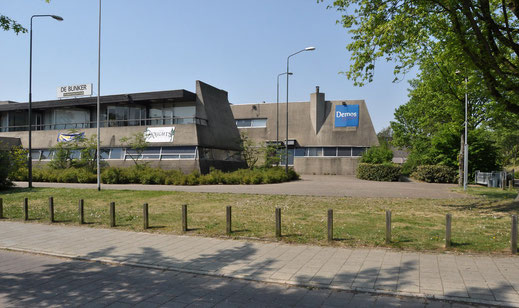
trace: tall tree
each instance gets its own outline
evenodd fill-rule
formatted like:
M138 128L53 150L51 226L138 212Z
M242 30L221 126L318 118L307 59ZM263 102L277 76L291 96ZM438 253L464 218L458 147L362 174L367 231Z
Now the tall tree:
M353 42L346 47L352 52L352 62L346 74L357 86L373 80L376 60L381 59L395 62L394 73L397 79L428 57L436 58L437 53L447 50L459 55L455 62L459 67L476 73L481 79L482 84L494 101L508 111L519 115L519 0L514 0L336 0L329 6L335 8L343 14L340 23L352 33Z

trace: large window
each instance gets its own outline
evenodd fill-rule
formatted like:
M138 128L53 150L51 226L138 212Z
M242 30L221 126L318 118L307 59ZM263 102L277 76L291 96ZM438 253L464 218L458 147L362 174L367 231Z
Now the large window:
M256 118L252 119L238 119L236 120L236 124L238 128L248 128L253 127L253 128L257 127L259 128L264 127L262 128L266 127L267 121L267 119L263 118Z
M295 148L294 156L299 157L356 157L360 156L364 153L367 148L365 147L299 147L301 148Z
M54 129L62 129L83 128L87 126L90 121L90 111L82 109L71 108L69 109L54 109L54 119L53 123L54 125Z

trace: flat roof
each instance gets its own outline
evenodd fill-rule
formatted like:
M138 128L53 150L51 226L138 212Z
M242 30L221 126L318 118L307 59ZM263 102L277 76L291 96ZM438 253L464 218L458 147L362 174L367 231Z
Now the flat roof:
M100 104L119 103L127 102L131 103L139 101L159 101L166 100L174 102L179 102L196 101L196 94L192 92L182 89L178 90L160 91L112 95L100 96ZM32 109L42 109L60 107L91 106L96 105L97 101L97 97L95 96L90 97L72 98L32 102ZM5 104L0 104L0 112L3 111L28 110L28 102L20 103L9 102Z

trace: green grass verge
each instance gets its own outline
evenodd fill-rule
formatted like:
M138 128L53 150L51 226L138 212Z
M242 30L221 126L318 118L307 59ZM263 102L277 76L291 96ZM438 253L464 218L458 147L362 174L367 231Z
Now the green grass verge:
M116 202L117 229L143 231L142 214L142 203L149 203L150 232L181 234L181 204L188 204L188 219L189 233L206 236L225 236L225 209L227 205L233 206L233 237L251 237L275 240L275 222L274 209L279 206L282 210L282 242L327 245L326 211L330 208L334 208L334 236L336 240L330 245L351 247L366 246L380 246L414 250L443 251L445 214L450 212L453 216L452 230L453 250L463 252L481 252L502 253L508 251L510 236L510 215L518 213L518 204L508 197L516 194L506 195L506 191L471 188L472 198L449 200L384 198L325 197L233 194L116 190L104 190L100 192L88 189L36 188L32 189L16 189L0 192L4 205L4 215L10 220L22 221L23 198L29 198L29 217L32 222L49 222L48 197L54 196L55 218L59 224L78 225L78 199L85 199L85 227L109 227L109 202ZM387 246L384 242L385 209L391 209L393 214L393 242Z

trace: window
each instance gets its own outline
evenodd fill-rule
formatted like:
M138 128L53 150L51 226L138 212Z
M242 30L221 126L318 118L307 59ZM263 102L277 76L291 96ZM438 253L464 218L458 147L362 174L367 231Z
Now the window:
M353 147L352 150L352 156L363 156L361 155L365 152L366 148L362 147Z
M100 158L103 160L109 159L110 149L101 149Z
M186 146L182 147L163 147L162 150L162 159L192 159L196 158L196 147L192 146Z
M42 150L40 160L48 160L52 159L53 155L53 151L51 150Z
M344 158L344 156L348 157L351 156L351 147L339 147L338 150L338 156L343 156Z
M337 148L335 147L324 147L323 150L324 156L330 157L333 156L337 156Z
M123 155L123 149L121 148L113 148L111 149L110 150L110 159L122 159Z
M267 121L267 119L263 118L256 118L252 119L237 119L236 122L237 127L240 128L260 127L266 127Z
M320 147L312 147L308 148L308 156L322 156L322 148Z
M32 150L31 157L32 155L32 160L34 160L39 161L40 159L40 150Z

